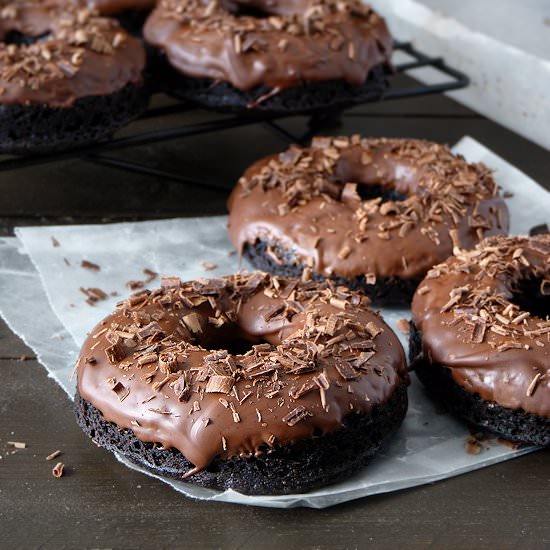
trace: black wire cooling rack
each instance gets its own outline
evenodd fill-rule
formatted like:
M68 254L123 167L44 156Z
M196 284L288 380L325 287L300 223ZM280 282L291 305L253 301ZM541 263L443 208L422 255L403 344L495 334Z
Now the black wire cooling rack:
M178 138L185 138L207 133L256 124L261 124L285 141L292 143L303 143L309 140L314 134L335 124L342 111L336 114L318 115L310 115L306 131L300 136L294 135L275 122L290 115L276 117L260 118L241 116L215 115L215 119L204 122L150 131L142 131L78 149L41 155L12 157L0 161L0 172L20 170L34 166L67 160L78 159L112 168L131 172L192 186L197 186L227 193L227 186L213 182L198 181L186 177L181 174L168 172L148 165L111 156L109 153L137 146L159 143ZM385 101L446 92L466 87L469 83L469 78L463 73L447 65L443 58L428 56L420 52L409 42L396 42L393 51L405 53L411 60L406 62L395 64L395 74L390 76L390 86L381 99ZM395 77L420 68L433 68L442 76L442 81L434 84L419 84L407 85L397 84ZM198 108L187 103L177 103L158 107L149 108L138 120L159 119L173 115L179 115Z

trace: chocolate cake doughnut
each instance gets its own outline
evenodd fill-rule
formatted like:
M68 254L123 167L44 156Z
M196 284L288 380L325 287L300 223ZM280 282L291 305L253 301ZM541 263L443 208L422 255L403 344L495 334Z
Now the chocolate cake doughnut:
M451 411L475 425L515 442L546 446L550 445L550 234L533 237L490 237L471 251L456 251L455 256L431 270L416 292L412 306L414 326L411 336L411 361L417 375L434 397L441 400Z
M229 234L233 243L257 268L277 274L318 279L329 277L352 288L361 288L378 304L403 304L409 302L417 285L431 267L447 258L455 247L471 248L485 236L507 233L508 227L508 212L489 170L481 164L469 164L461 157L452 154L447 147L426 141L401 139L365 139L355 137L315 138L310 147L291 146L287 151L267 157L253 164L239 181L229 200Z
M36 0L17 0L1 3L0 16L0 153L39 153L81 146L107 137L141 113L147 105L147 95L142 80L145 58L143 46L123 30L116 21L95 16L91 11L68 4L64 9Z
M367 308L368 298L328 282L318 283L276 278L260 272L183 283L177 278L163 279L159 290L138 292L125 301L89 334L78 361L78 390L75 406L80 427L99 445L116 452L158 474L217 489L232 489L249 494L280 494L305 491L347 477L365 465L400 424L406 412L408 378L404 353L396 336L378 314Z
M392 48L392 40L384 20L368 6L357 0L295 0L291 1L245 0L161 0L145 24L144 35L147 42L160 51L158 78L163 81L167 92L214 109L253 113L273 114L300 113L335 109L379 98L386 87L385 73L389 66Z

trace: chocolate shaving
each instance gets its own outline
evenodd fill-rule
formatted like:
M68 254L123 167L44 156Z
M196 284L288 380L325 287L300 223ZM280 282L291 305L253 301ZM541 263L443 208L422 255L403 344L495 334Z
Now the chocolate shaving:
M372 321L371 321L367 323L365 328L366 328L369 334L374 338L383 332L383 329L377 325L377 324Z
M172 415L172 412L164 409L156 408L148 408L149 411L157 414L166 415Z
M94 263L87 260L82 260L80 266L83 268L92 270L96 271L100 271L100 269L101 269L99 265Z
M86 302L90 305L94 305L96 302L104 300L108 298L108 294L99 288L92 287L90 288L86 288L80 287L80 291L87 296Z
M139 366L142 366L157 362L159 356L155 353L148 353L138 358L137 362Z
M531 397L533 395L542 376L542 375L539 371L533 378L527 389L526 394L527 397Z
M155 391L158 392L163 388L165 384L169 382L172 378L169 374L162 379L152 384L151 388Z
M319 386L312 380L302 383L302 385L299 389L295 388L291 388L289 392L289 396L293 399L297 399L317 388Z
M184 374L180 375L175 382L173 386L174 393L180 402L186 402L189 400L191 393L191 386L188 377L189 376L187 372L184 372Z
M197 313L191 312L183 317L182 320L186 327L193 333L202 333L202 327L200 322L200 318Z
M178 277L162 277L161 280L161 288L164 289L175 289L180 287L181 285L181 279Z
M480 320L475 323L473 330L471 339L472 343L478 344L483 342L487 326L485 322Z
M206 387L206 393L218 393L229 394L233 386L234 381L233 377L229 376L219 375L214 375L209 378Z
M357 191L357 183L345 183L341 196L342 202L347 203L356 203L361 201L361 198Z
M365 281L367 285L375 285L377 280L377 277L375 273L367 273L365 276Z
M282 418L282 421L291 427L303 420L309 416L313 416L311 412L307 411L304 406L298 406Z
M345 380L351 380L357 378L359 374L351 365L348 361L340 358L335 358L334 366L340 376Z
M347 301L346 300L334 297L331 297L329 301L330 304L335 307L339 309L345 310L347 305Z
M403 334L409 334L410 332L410 321L406 319L402 318L397 320L396 325L397 330L398 330Z
M312 381L320 388L324 390L328 390L330 386L330 382L327 375L326 371L322 371L318 376L312 378Z
M469 436L465 442L465 449L468 454L476 455L480 453L483 448L483 443L474 436Z
M114 365L118 364L121 361L125 358L126 354L124 345L119 341L113 344L105 349L105 353L109 362Z
M209 271L217 269L217 264L211 263L207 261L202 261L201 264L205 271Z
M46 460L49 461L50 461L56 458L62 454L62 451L58 449L47 456L46 455Z
M115 385L110 389L117 395L118 399L122 402L130 394L130 390L126 387L119 381L115 383Z
M58 462L54 467L52 470L52 475L56 478L61 478L63 475L65 466L63 462Z
M157 278L158 275L159 274L147 268L145 268L144 270L143 268L143 273L147 276L144 282L147 284L151 282Z
M140 329L136 332L136 336L140 341L150 337L155 336L162 335L163 332L159 324L155 320L144 327Z
M347 245L346 245L342 247L338 253L338 258L342 260L344 260L348 258L352 251L352 249Z

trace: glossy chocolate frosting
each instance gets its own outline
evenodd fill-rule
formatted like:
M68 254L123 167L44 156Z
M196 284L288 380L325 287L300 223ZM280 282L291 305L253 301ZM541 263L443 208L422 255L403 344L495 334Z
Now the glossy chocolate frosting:
M326 276L334 275L349 278L365 275L367 284L374 284L377 278L394 277L412 279L423 277L430 267L448 257L455 246L471 248L485 236L507 233L508 227L508 212L489 170L481 164L469 164L463 158L453 155L447 147L426 141L398 139L364 139L355 136L336 138L315 138L309 148L292 147L285 152L262 159L250 167L239 181L229 200L229 236L238 250L261 239L294 252L298 262ZM395 199L383 203L381 197L363 200L361 194L367 193L374 185L396 195Z
M42 104L52 107L68 107L81 97L109 95L120 90L129 84L141 85L145 59L143 46L123 30L116 21L95 16L93 12L70 4L62 9L45 2L34 0L18 0L11 2L2 2L0 12L0 104L6 105L17 104L23 105ZM38 38L36 43L29 45L6 44L5 40L14 32L18 32L27 37Z
M532 280L534 284L540 284L540 298L548 300L550 292L550 235L542 235L535 237L488 238L472 251L459 251L451 258L431 270L416 292L412 306L413 319L422 334L424 356L435 363L449 368L455 381L469 391L480 395L484 400L493 401L504 407L522 410L550 418L550 308L544 318L522 310L514 301L514 295L521 281Z
M229 0L223 5L217 0L161 0L145 24L144 33L146 41L162 50L173 68L188 76L228 82L240 90L248 90L260 85L271 87L275 91L309 82L335 80L344 80L354 85L363 84L372 68L390 61L392 40L384 21L369 7L358 0L294 0L287 2L272 2L268 0ZM267 17L256 17L234 13L239 6L253 7L271 15Z
M369 309L364 296L333 285L276 278L259 272L249 275L241 274L223 278L182 283L176 278L163 279L161 289L136 293L95 328L84 344L78 362L78 392L101 411L105 419L132 430L140 440L155 442L177 449L196 466L188 475L206 467L217 457L247 456L341 429L344 418L353 413L368 414L376 405L386 402L397 388L409 382L403 350L396 336L378 314ZM226 350L239 344L249 350Z

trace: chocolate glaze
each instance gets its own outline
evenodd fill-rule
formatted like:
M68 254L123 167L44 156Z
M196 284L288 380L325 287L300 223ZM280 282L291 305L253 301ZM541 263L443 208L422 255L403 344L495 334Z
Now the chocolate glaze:
M381 64L388 64L391 56L391 37L383 19L367 6L356 0L337 2L333 0L296 0L289 2L271 2L267 0L230 0L224 7L215 0L161 0L145 24L144 35L147 42L163 51L172 66L185 75L228 82L238 89L247 90L262 85L279 90L309 82L343 79L351 84L360 85L365 81L371 69ZM243 5L263 10L272 16L264 18L237 15L228 11Z
M333 285L279 279L260 273L182 284L173 279L164 280L161 290L134 295L96 327L83 345L78 364L78 390L81 396L100 410L106 420L134 431L139 440L155 442L180 450L200 471L216 457L249 456L269 449L338 430L347 415L355 413L368 414L376 405L386 402L397 388L408 382L404 353L397 338L379 315L368 308L365 297ZM237 340L263 344L244 355L211 352ZM139 365L139 354L149 345L157 345L160 356L143 366ZM207 392L217 372L231 378L230 384L218 393ZM305 384L312 387L300 397L295 393ZM160 389L155 387L169 372L173 373ZM183 393L178 385L184 378L188 382ZM293 415L304 416L294 423Z
M488 238L470 252L458 251L456 255L433 269L419 286L412 304L413 320L422 334L424 356L435 363L448 367L455 381L470 392L477 393L484 399L514 410L520 409L539 416L550 417L550 321L522 311L511 300L520 281L533 278L546 279L545 293L550 292L550 235L543 235L535 237Z
M63 9L35 0L19 0L12 2L3 2L0 14L0 41L4 41L13 30L30 37L48 36L31 45L0 44L0 104L8 105L15 104L44 104L51 107L70 107L78 98L112 94L130 84L141 85L145 59L144 49L140 43L124 31L116 21L96 16L88 10L70 4Z
M354 136L350 138L315 138L310 148L291 147L288 151L261 159L246 171L229 198L229 235L234 245L241 251L246 243L255 243L259 238L295 252L298 262L326 276L334 275L349 278L365 275L372 285L377 278L395 277L405 279L422 278L430 267L446 258L456 245L470 249L484 236L507 233L508 227L508 212L489 170L481 164L469 164L443 146L425 141L397 139L364 139ZM382 203L380 198L361 200L360 193L377 184L391 192L406 195L405 200L395 200Z

